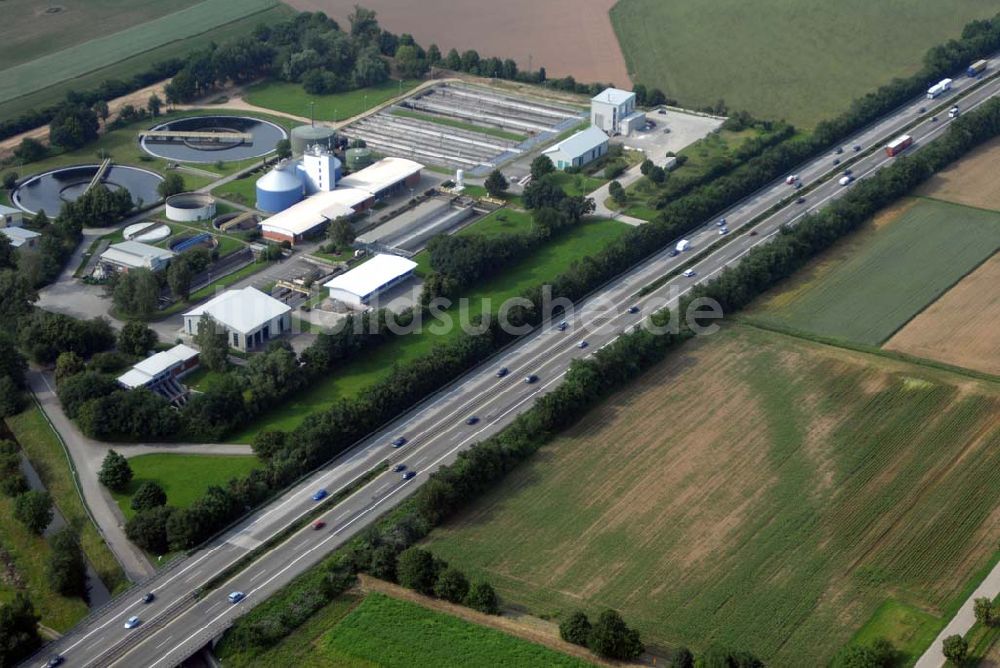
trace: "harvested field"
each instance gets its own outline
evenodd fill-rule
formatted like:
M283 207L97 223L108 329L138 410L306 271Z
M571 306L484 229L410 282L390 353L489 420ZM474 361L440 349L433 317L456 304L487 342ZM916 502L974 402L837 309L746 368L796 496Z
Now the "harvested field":
M1000 376L1000 281L1000 255L994 255L910 322L885 343L886 348Z
M1000 163L1000 139L996 139L976 149L954 165L936 174L918 191L919 195L985 209L1000 211L1000 175L995 166Z
M880 345L942 294L1000 248L1000 214L934 200L917 200L897 207L839 243L821 256L795 278L768 294L746 317L760 324L871 345Z
M550 77L572 75L579 81L614 83L623 88L632 88L608 14L616 0L551 0L541 3L530 0L515 0L487 5L481 3L415 2L408 0L369 0L362 5L376 11L379 23L391 32L412 34L425 48L435 42L445 54L451 47L459 50L476 49L480 55L514 59L522 69L544 67ZM324 11L344 26L355 4L354 0L290 0L287 4L301 11Z
M1000 386L735 324L711 338L695 341L603 403L459 517L430 535L426 546L453 565L494 582L504 600L537 616L562 615L580 607L593 612L609 605L621 611L654 647L682 643L699 649L713 643L750 649L771 666L823 665L890 597L943 618L962 601L969 576L989 563L1000 537ZM903 645L911 656L922 648Z

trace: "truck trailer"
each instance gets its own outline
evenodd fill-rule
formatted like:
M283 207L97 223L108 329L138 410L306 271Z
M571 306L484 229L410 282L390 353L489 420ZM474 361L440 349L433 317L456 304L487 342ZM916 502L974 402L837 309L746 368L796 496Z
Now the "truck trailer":
M935 84L928 89L926 97L929 99L933 99L945 92L951 89L952 83L952 79L946 78Z
M690 241L686 239L682 239L675 245L675 250L679 252L683 252L690 247Z
M912 136L904 134L890 141L885 147L886 154L890 157L894 157L913 144Z
M968 67L967 72L968 77L976 77L986 69L988 65L988 60L982 59L977 61Z

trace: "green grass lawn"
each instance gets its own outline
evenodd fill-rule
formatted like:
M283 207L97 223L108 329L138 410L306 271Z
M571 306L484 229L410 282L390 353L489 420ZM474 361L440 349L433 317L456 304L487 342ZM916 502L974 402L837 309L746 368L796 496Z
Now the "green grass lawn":
M134 474L128 490L122 493L112 494L127 519L135 514L130 505L131 496L144 481L156 481L166 492L169 505L180 508L185 508L202 496L208 487L214 485L225 485L231 478L243 476L260 464L255 456L223 455L206 455L162 453L135 456L128 460Z
M484 134L495 137L519 142L525 140L528 136L492 127L482 126L446 117L404 109L396 109L391 113L401 117L424 121L440 125Z
M1000 528L991 518L1000 500L1000 388L991 383L734 324L709 337L700 337L599 405L428 538L425 546L454 566L494 584L505 601L538 616L561 619L575 609L615 608L655 646L687 645L698 651L711 644L748 649L773 668L823 665L867 623L867 634L886 634L912 655L952 614L996 555ZM875 616L890 597L906 604Z
M249 87L244 98L253 105L308 118L312 112L317 120L328 121L340 121L361 113L413 88L421 82L417 80L391 80L378 85L348 92L325 95L309 95L303 89L301 84L288 82L268 81ZM314 108L309 107L312 101Z
M490 237L501 237L505 235L529 231L534 225L531 213L507 208L503 208L486 215L481 219L457 232L458 235L478 235Z
M326 409L339 399L355 396L391 373L393 364L407 362L429 353L434 345L457 335L460 330L456 325L449 334L435 335L426 329L421 333L399 337L359 357L318 383L283 401L281 405L263 415L243 430L229 437L230 442L249 443L257 432L266 429L292 430L310 414ZM615 221L597 219L583 224L566 232L510 267L506 272L477 286L469 292L470 318L479 315L486 299L494 313L504 300L520 295L525 289L551 279L569 269L572 264L597 252L629 229L626 224Z
M896 219L876 228L871 226L850 237L822 256L800 278L766 297L747 317L756 322L872 345L881 344L950 287L1000 248L1000 214L932 200L918 200Z
M37 406L33 405L19 414L6 419L7 425L27 455L66 521L80 530L81 544L89 560L108 589L113 593L120 591L127 585L124 573L88 515L82 499L76 487L69 458L60 441Z
M894 599L888 599L876 610L872 617L852 638L851 644L868 645L881 638L890 641L895 649L902 654L901 661L904 665L912 665L935 638L943 625L942 619L923 610Z
M92 25L97 27L97 33L106 38L102 41L80 44L75 49L91 49L97 56L87 57L85 71L69 77L59 73L68 72L61 61L53 70L58 81L40 88L38 83L30 80L22 86L22 92L29 88L35 91L0 101L0 118L13 118L33 109L45 107L62 100L70 89L79 91L96 89L102 81L112 78L126 80L137 74L146 72L156 62L185 56L212 43L222 43L230 39L249 34L258 23L274 23L292 16L295 12L283 4L270 3L271 7L248 15L249 10L256 6L260 9L264 3L258 0L248 3L237 3L240 7L217 20L194 27L200 31L187 37L175 31L169 41L156 36L126 50L118 35L110 36L103 21L95 21ZM85 5L88 12L95 5L124 4L113 0L99 0L83 2L77 1L65 5ZM103 66L97 48L116 50L116 58ZM75 33L88 30L86 25L74 21L68 32ZM140 3L127 3L132 12L139 5L153 5L162 6L162 2L140 1ZM30 2L30 21L38 23L39 19L35 14L36 4ZM137 30L149 30L155 23L135 26ZM224 0L213 4L225 11ZM183 5L179 3L170 9L180 9ZM41 45L47 44L46 40L36 40ZM41 60L31 63L35 68ZM59 54L50 54L49 60ZM52 79L47 73L44 79ZM6 13L14 10L5 8Z
M993 0L955 0L945 3L923 0L900 3L870 2L863 0L763 0L751 3L734 0L705 0L697 3L680 0L621 0L611 9L610 16L629 70L636 82L659 87L684 106L699 107L724 99L731 109L747 110L762 118L784 118L805 129L846 109L852 100L895 78L916 72L927 49L959 36L964 25L972 19L989 18L998 10Z
M605 179L583 174L570 174L560 171L555 173L551 176L555 183L561 187L569 196L587 196L608 181Z
M63 597L52 590L46 570L51 550L45 538L34 535L13 518L14 499L0 494L0 515L5 519L0 524L0 557L5 562L4 578L0 580L0 604L12 601L19 588L9 577L17 577L17 585L22 585L34 604L36 613L41 617L40 623L61 632L65 632L87 614L88 608L83 599ZM9 561L11 568L6 567Z
M247 206L252 207L256 206L256 181L262 174L252 174L246 177L233 180L212 190L212 194L225 199Z

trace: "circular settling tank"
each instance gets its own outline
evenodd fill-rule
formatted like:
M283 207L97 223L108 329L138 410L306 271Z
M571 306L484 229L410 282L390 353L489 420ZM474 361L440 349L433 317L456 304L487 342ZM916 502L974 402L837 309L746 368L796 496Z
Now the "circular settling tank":
M63 203L75 201L85 192L99 169L99 164L67 167L45 172L28 178L13 193L12 200L16 206L32 215L43 209L51 218L58 214ZM135 167L120 165L111 165L103 176L101 183L110 189L125 189L130 192L133 202L148 204L161 200L156 188L163 179L156 173Z
M232 116L200 116L177 119L154 126L151 131L206 133L221 133L218 138L198 136L142 137L140 144L147 153L172 161L204 163L239 160L260 157L273 152L277 142L288 137L284 129L271 122L248 117ZM249 137L225 136L222 132L231 135L249 135Z
M214 198L204 193L189 192L171 196L166 199L165 208L166 215L169 220L181 222L189 222L212 219L216 212L216 204Z
M136 223L125 227L123 231L123 239L147 243L152 243L163 240L169 236L171 232L170 227L157 222L145 221L147 222Z

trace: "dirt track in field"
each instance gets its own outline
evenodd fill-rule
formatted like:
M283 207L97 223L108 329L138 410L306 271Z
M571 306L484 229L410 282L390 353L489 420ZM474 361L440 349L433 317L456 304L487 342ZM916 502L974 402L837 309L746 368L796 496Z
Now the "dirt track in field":
M933 177L918 191L918 195L930 197L975 207L1000 211L1000 174L997 170L997 166L1000 162L1000 139L995 139L978 148L949 169L944 170Z
M411 33L424 48L435 42L444 54L452 47L460 50L474 49L482 56L511 57L522 69L544 67L550 77L571 75L581 82L605 82L629 89L631 85L624 60L608 15L616 0L510 0L492 3L397 0L367 0L362 6L376 11L380 24L394 33ZM285 3L300 11L323 11L338 21L343 29L349 28L347 17L355 4L354 0L289 0Z
M884 348L988 373L1000 375L1000 311L1000 254L996 254L966 277L910 322L885 344Z

